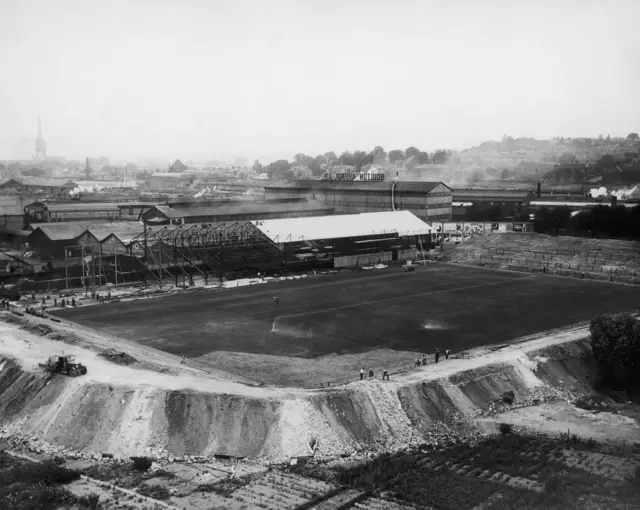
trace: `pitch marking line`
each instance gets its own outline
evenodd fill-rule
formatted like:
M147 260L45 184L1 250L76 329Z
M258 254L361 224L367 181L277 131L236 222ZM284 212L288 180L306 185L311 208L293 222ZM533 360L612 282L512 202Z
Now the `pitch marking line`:
M441 294L451 292L482 288L492 286L498 286L506 283L531 279L536 277L536 275L529 275L527 276L476 285L445 289L436 291L400 296L371 301L366 301L342 306L299 313L279 316L275 318L259 319L247 316L248 320L233 322L225 322L225 326L237 324L245 326L249 326L253 323L259 323L272 322L280 319L297 317L345 309L397 300ZM143 341L149 339L156 339L160 338L167 339L177 336L183 336L185 333L175 333L166 335L149 337L138 340Z
M382 303L410 298L428 296L450 292L454 292L463 290L467 290L499 285L509 282L527 280L536 276L529 276L527 277L522 277L506 280L471 286L460 287L441 290L423 293L399 296L372 301L368 301L335 307L322 310L317 310L295 314L285 315L277 317L277 319L296 317L345 309L366 305ZM259 322L264 322L272 319L262 319L255 321Z

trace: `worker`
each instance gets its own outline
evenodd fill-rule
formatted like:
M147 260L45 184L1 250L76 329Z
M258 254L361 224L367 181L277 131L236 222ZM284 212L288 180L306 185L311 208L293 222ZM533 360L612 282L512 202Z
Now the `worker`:
M44 296L42 299L42 305L45 305L46 303Z
M427 359L425 354L423 354L422 361L422 365L427 365Z
M75 298L72 298L72 307L76 307L76 303Z
M374 372L371 368L369 371L369 379L373 379L374 377Z
M415 367L419 367L420 365L420 359L418 358L416 358L415 363Z
M439 362L440 352L438 348L436 348L435 351L435 363L437 363Z
M389 373L386 369L384 370L383 371L383 375L382 380L385 380L386 377L386 380L389 380Z
M275 296L274 299L274 303L276 308L278 307L280 299L279 296Z
M363 368L361 368L360 371L360 379L361 381L364 380L365 374L365 372Z
M54 298L54 307L57 307L58 306L57 299L58 298Z
M450 351L448 348L446 351L445 349L445 358L448 360L449 359Z
M110 300L111 298L111 292L109 291L108 293L107 300Z

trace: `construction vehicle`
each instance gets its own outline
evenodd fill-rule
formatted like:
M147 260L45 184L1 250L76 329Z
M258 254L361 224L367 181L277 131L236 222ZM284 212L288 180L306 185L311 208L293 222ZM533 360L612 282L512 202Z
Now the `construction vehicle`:
M81 375L85 375L87 372L87 368L80 363L75 363L75 355L60 356L54 355L49 357L47 364L41 364L39 365L52 373L60 373L71 377L75 377Z

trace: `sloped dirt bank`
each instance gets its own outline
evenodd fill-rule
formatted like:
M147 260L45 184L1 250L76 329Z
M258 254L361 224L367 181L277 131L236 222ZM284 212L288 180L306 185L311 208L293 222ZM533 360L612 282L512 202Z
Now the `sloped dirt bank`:
M433 443L484 430L480 420L495 413L548 402L558 398L569 401L581 393L591 392L588 385L592 364L586 330L577 330L477 355L469 360L450 360L398 380L355 382L341 389L320 391L289 390L277 388L252 388L233 383L188 375L161 374L109 363L76 345L73 353L90 368L86 376L71 378L60 375L49 377L37 368L36 361L58 348L50 339L11 330L11 326L0 327L0 425L4 437L21 435L44 450L49 444L88 454L112 453L117 456L150 455L168 460L172 457L223 455L281 461L289 457L311 455L328 457L394 450L423 443ZM504 395L512 395L513 401L505 401Z

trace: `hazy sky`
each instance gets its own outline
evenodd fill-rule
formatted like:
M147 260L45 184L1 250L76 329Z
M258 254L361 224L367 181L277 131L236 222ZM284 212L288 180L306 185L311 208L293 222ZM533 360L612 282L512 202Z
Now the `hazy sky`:
M142 157L197 159L239 155L268 160L295 154L365 149L381 145L387 150L414 145L424 150L468 147L488 139L500 139L503 134L532 137L618 135L640 130L640 1L402 0L235 1L209 0L0 0L0 159L31 158L39 114L50 154L80 159L87 156L136 159Z

